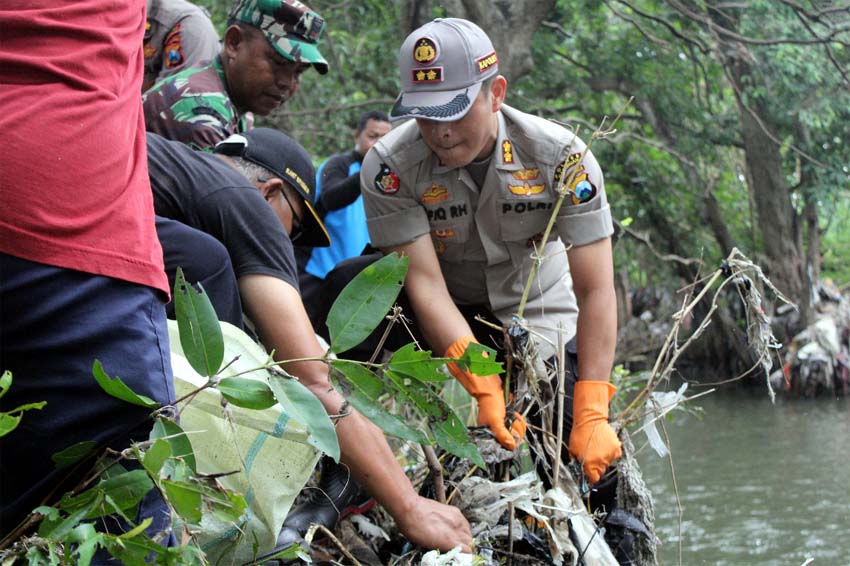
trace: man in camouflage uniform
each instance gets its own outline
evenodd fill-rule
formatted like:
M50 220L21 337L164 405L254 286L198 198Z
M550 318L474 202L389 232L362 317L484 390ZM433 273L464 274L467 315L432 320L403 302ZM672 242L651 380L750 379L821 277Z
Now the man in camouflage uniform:
M147 0L147 18L143 43L144 59L144 79L142 85L142 92L148 90L157 82L182 70L208 63L218 54L220 47L218 34L207 12L202 8L184 0Z
M231 134L243 132L253 126L253 114L267 115L292 97L300 84L301 74L313 65L320 74L326 74L329 66L317 47L324 25L323 19L315 12L297 0L238 0L230 13L229 26L225 32L220 54L209 65L185 70L154 86L143 98L147 130L166 138L184 142L198 149L209 149Z

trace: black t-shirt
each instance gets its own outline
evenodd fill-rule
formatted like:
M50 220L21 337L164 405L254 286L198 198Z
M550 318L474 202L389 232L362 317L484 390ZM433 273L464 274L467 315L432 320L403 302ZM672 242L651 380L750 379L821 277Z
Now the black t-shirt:
M237 278L252 274L263 274L280 278L298 289L293 247L284 227L262 195L241 173L214 155L197 151L179 142L170 141L152 133L147 133L148 166L156 214L181 222L211 235L220 241L227 248Z

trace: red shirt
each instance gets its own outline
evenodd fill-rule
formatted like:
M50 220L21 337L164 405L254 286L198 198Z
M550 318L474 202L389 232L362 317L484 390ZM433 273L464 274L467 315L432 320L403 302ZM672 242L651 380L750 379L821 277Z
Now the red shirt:
M144 1L52 0L1 0L0 7L0 211L0 252L32 261L112 277L168 291L161 249L155 230L152 196L148 176L145 135L140 94L143 71L142 41L145 24Z

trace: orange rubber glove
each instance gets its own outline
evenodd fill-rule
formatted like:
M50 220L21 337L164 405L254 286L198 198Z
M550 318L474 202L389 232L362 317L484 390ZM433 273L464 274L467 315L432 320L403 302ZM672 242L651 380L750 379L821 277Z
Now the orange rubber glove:
M505 425L506 411L502 382L498 375L478 376L462 369L455 363L448 363L447 367L452 374L471 395L477 399L479 409L477 421L479 425L488 427L492 432L499 443L508 450L514 450L526 431L526 422L520 413L514 413L514 420L509 431ZM458 339L446 350L445 357L454 358L461 358L470 343L477 342L473 336L466 336Z
M579 380L575 386L573 408L573 425L569 442L569 450L571 455L582 463L583 470L591 484L598 482L602 474L611 463L622 456L621 443L608 421L608 405L616 390L615 386L607 382L599 381Z

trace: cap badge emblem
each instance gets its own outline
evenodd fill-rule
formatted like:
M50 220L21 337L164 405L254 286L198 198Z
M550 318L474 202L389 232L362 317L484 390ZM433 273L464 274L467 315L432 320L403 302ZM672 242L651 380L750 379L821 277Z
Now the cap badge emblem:
M425 65L432 63L437 57L437 47L434 41L427 37L423 37L416 42L414 48L413 57L416 62L420 64Z

